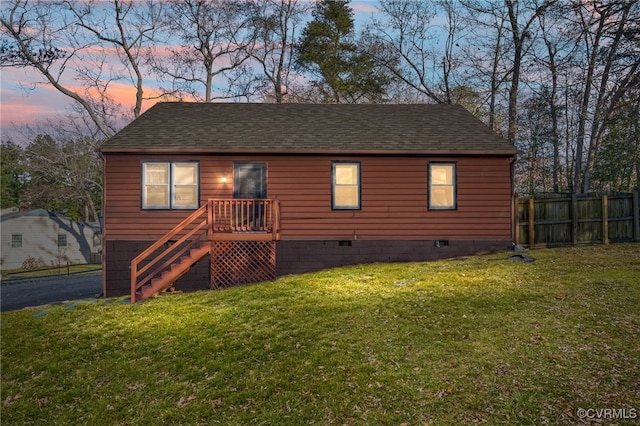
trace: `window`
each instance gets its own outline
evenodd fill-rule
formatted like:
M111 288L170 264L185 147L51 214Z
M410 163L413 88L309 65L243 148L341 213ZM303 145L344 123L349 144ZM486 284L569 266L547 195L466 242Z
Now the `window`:
M332 209L361 209L360 196L360 162L332 162Z
M11 248L22 248L23 243L22 240L22 234L12 234L11 237Z
M57 242L57 246L60 248L67 247L67 235L65 234L58 234Z
M199 207L199 164L195 162L144 162L142 176L142 209L195 209Z
M429 163L428 168L428 209L439 209L443 210L450 209L457 209L456 168L456 163Z
M172 163L172 208L182 208L186 209L193 208L198 208L199 203L198 198L198 167L197 163Z

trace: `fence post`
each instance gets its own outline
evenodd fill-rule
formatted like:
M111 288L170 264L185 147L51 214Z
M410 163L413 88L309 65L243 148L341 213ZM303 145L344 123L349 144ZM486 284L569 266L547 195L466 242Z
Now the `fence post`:
M535 241L535 203L534 198L535 197L531 196L528 201L528 227L529 247L534 249Z
M577 194L573 192L572 197L572 211L571 215L572 223L572 230L571 235L572 241L572 245L577 245L578 239L578 205Z
M639 193L636 189L633 193L633 234L635 242L640 242L640 210Z
M608 197L605 193L602 196L602 240L603 244L609 244L609 237L608 214Z
M512 214L513 219L512 224L513 222L513 241L516 245L520 245L519 238L519 229L518 198L518 193L514 191L512 209L513 207L513 216Z

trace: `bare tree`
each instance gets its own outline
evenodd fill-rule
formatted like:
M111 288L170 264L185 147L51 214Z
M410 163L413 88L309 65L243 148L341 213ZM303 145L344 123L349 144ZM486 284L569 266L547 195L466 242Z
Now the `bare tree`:
M37 1L31 4L25 0L18 0L5 4L0 21L3 27L3 46L15 43L15 47L6 47L2 59L2 66L27 66L36 69L47 83L82 106L84 110L103 134L108 137L114 133L114 126L105 120L104 116L94 108L94 104L88 98L86 92L76 91L63 81L63 75L67 69L72 69L83 49L89 45L69 47L69 34L73 29L59 13L54 4L50 3Z
M460 11L458 2L455 0L441 0L436 4L442 11L446 18L446 24L443 29L446 33L445 46L442 59L442 90L447 103L455 103L456 97L460 96L460 90L455 90L453 73L457 70L461 61L460 55L459 42L461 39L461 32L465 25ZM457 82L456 86L460 85Z
M308 7L304 6L297 0L253 0L252 24L255 30L256 42L251 50L251 57L259 66L262 75L253 82L258 84L263 99L272 99L277 103L283 102L290 91L289 79L292 71L295 38L297 26L301 23L303 15L307 12Z
M600 143L598 154L595 159L591 180L594 189L612 191L624 191L628 192L640 189L640 91L630 91L625 94L624 98L617 107L609 123L607 133Z
M140 66L142 50L153 39L157 21L156 8L150 3L116 0L110 2L62 0L56 1L42 1L12 0L4 3L2 11L2 51L0 57L2 67L13 66L29 67L37 71L44 81L33 81L34 85L45 84L50 85L76 103L104 138L113 135L122 124L122 117L131 115L122 112L122 105L110 93L115 82L127 79L135 89L135 105L132 112L133 118L140 113L143 96L143 74ZM114 47L121 61L119 65L106 60L108 47ZM82 87L77 88L78 81Z
M558 72L557 57L558 49L556 45L548 36L545 26L543 16L539 17L542 36L547 49L548 59L549 60L545 61L551 76L551 88L548 98L548 102L550 110L551 126L551 134L553 146L553 164L552 169L553 192L559 192L559 177L560 153L560 142L558 122Z
M527 46L525 43L528 39L530 43L535 37L533 27L540 17L544 14L548 7L556 2L556 0L532 0L529 4L515 0L505 0L510 26L513 50L513 57L509 92L507 140L514 145L517 133L517 120L518 98L519 86L521 78L521 68L523 56L526 52ZM526 4L521 8L522 3Z
M242 66L249 58L249 53L254 42L253 28L247 14L252 8L246 2L235 0L187 0L176 2L167 0L165 4L166 8L165 20L169 37L164 48L154 51L150 56L151 65L161 78L170 82L172 87L166 91L177 96L187 96L194 99L210 102L214 99L215 79L225 76L231 76L230 72ZM170 38L179 40L179 45L175 46L170 44ZM238 97L223 90L226 94L218 97Z
M595 1L591 4L573 3L577 16L577 23L581 31L580 40L588 59L579 119L578 138L576 145L576 163L574 173L574 191L589 192L591 183L591 174L595 158L601 141L606 132L614 110L626 92L630 90L637 90L640 83L640 36L637 31L640 27L640 5L635 1L623 1L599 2ZM587 127L590 127L586 161L582 161L586 143Z
M123 66L116 78L120 80L127 79L135 89L135 101L133 109L133 118L138 117L142 110L142 105L144 98L144 77L143 67L147 45L154 41L156 32L161 29L160 20L162 9L161 4L149 0L136 2L132 1L113 0L107 9L107 2L91 0L86 2L68 1L63 2L77 20L77 25L95 38L99 43L115 47L118 58ZM89 76L88 80L99 86L100 79Z
M95 151L96 141L90 137L78 136L75 130L70 133L65 129L64 124L49 122L32 129L34 137L24 150L28 180L24 201L30 202L31 207L41 207L51 209L57 207L73 205L78 207L81 216L87 221L98 221L98 210L95 203L100 202L100 196L102 189L102 164Z
M633 120L621 119L630 115L619 113L621 103L633 98L630 94L637 91L640 84L640 7L637 1L584 1L551 4L544 15L538 15L539 37L528 54L535 61L522 62L527 70L519 80L525 85L519 101L529 117L537 117L551 126L547 129L529 120L518 121L518 133L527 147L536 137L535 143L553 143L553 162L538 162L528 170L544 167L550 170L535 169L536 179L551 170L554 191L566 188L576 192L587 192L592 188L591 176L596 173L599 187L608 187L602 184L603 176L616 176L616 174L600 168L614 164L610 159L615 158L613 146L623 135L632 134ZM601 147L605 138L607 144L603 159L599 159ZM620 151L633 152L628 144L619 144ZM519 159L527 161L535 157L522 155ZM566 172L560 174L562 163ZM531 110L533 105L538 112Z
M538 20L556 0L530 0L524 1L510 0L486 2L482 1L469 0L463 2L474 22L479 22L485 32L489 30L494 33L489 35L495 42L493 52L485 52L492 56L491 67L491 83L490 98L492 103L491 107L493 111L497 88L504 83L508 83L507 124L506 138L510 143L515 144L518 127L517 116L519 91L521 79L521 69L524 57L534 41L536 36L534 27ZM498 75L498 69L503 69L502 75Z
M463 43L462 52L464 59L465 79L470 87L474 87L483 97L487 105L488 113L487 124L497 133L503 133L501 128L504 114L501 113L501 99L504 95L504 88L510 77L511 66L509 60L511 48L508 36L508 15L500 3L489 4L475 0L460 0L465 12L464 17L466 25L469 30Z
M432 22L436 14L436 9L432 3L419 0L382 0L377 8L383 14L383 19L374 19L364 32L364 37L375 60L387 69L398 79L427 98L437 103L443 103L447 102L446 94L438 87L442 84L443 75L440 70L443 65L447 71L447 62L442 63L442 57L433 51L438 30ZM448 82L443 85L448 87Z
M566 30L567 22L565 18L569 12L567 4L560 3L552 7L543 15L538 16L541 41L539 51L533 51L534 61L531 65L540 65L540 73L537 79L539 81L540 89L538 96L542 96L546 101L548 109L548 119L551 124L550 135L553 145L552 180L552 192L559 192L562 187L568 187L568 180L561 184L561 171L563 162L561 158L561 148L568 143L568 138L562 138L561 121L564 108L566 116L567 103L561 101L562 92L567 93L567 88L562 85L562 77L566 76L570 65L575 59L576 42L571 38L566 37ZM565 163L569 158L565 158Z

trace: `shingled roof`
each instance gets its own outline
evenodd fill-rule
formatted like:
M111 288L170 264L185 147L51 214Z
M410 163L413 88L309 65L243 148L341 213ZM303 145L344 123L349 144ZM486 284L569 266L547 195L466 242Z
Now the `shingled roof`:
M104 153L131 152L154 153L283 153L404 154L459 154L514 155L516 151L505 139L501 138L461 106L421 104L291 104L209 103L168 102L155 105L102 145L100 151Z

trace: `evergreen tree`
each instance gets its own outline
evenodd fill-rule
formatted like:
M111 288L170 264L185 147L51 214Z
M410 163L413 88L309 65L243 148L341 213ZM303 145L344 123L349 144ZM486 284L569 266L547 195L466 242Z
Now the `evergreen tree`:
M312 13L313 18L304 29L297 51L297 65L317 77L313 84L320 94L323 101L329 103L343 103L374 102L383 100L386 85L391 80L375 63L367 51L359 49L355 40L353 12L349 5L349 0L324 0L317 2Z
M19 207L20 199L20 195L24 187L25 172L23 158L24 153L21 147L10 141L2 142L0 149L1 158L0 163L0 169L1 173L0 182L1 191L0 198L0 208Z

